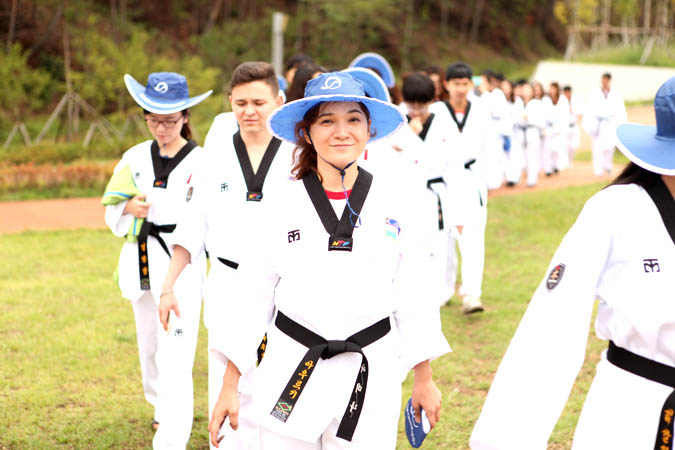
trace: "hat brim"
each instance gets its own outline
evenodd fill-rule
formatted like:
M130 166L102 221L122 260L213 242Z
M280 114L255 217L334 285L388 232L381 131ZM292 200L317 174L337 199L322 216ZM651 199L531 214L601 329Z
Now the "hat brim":
M198 96L175 102L157 102L156 100L150 99L145 95L145 87L134 79L131 75L125 73L124 78L125 84L130 94L134 100L140 107L149 112L159 114L170 114L187 109L201 102L212 94L212 90Z
M319 103L334 102L356 102L363 103L370 111L371 129L375 135L369 139L369 143L375 142L388 136L395 132L405 123L405 119L401 111L395 105L373 98L363 96L334 94L308 97L289 102L275 110L268 119L268 127L276 137L296 145L295 127L297 123L301 121L310 109Z
M342 72L348 73L353 77L363 84L366 94L370 97L375 98L390 103L391 99L389 92L385 83L375 72L370 69L359 67L352 67L344 70Z
M379 54L371 52L359 54L349 65L349 67L375 68L381 75L383 80L388 88L393 88L395 85L395 78L393 70L387 60Z
M631 123L626 123L618 126L616 130L617 146L622 153L631 161L637 165L649 171L663 175L675 175L675 140L661 139L656 136L656 126L643 125Z

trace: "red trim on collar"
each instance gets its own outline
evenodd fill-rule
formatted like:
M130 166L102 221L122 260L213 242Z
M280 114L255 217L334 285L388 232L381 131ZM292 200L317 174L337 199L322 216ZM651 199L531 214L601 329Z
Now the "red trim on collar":
M345 199L345 195L343 191L338 192L330 191L325 191L327 196L329 200L343 200ZM349 197L351 193L351 189L347 191L347 197Z

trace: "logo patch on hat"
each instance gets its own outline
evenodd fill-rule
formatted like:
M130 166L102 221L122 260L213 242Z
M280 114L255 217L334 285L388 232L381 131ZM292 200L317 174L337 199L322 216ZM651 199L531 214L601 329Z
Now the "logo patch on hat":
M322 85L320 89L323 90L333 90L338 89L342 86L342 82L339 77L331 76L326 79L323 85Z
M559 264L553 268L546 280L546 286L548 291L552 291L559 284L562 279L565 269L565 264Z
M168 85L166 82L162 81L163 82L159 82L154 88L154 90L162 94L167 92L168 90Z

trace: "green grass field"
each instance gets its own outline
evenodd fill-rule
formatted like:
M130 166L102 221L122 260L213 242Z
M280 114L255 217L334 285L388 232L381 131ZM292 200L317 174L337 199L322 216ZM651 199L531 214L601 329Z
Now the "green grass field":
M153 411L143 398L131 307L120 295L111 278L121 242L106 231L31 232L0 236L0 421L0 448L18 449L31 448L149 448L152 437L150 423ZM532 192L521 195L491 199L486 244L487 251L483 299L488 311L480 315L463 316L457 300L441 310L444 330L454 352L433 363L435 378L444 395L442 421L429 437L425 449L467 449L468 438L498 364L537 284L544 278L546 266L560 240L575 219L586 199L603 186L594 185L554 191ZM551 448L569 448L578 415L604 343L591 336L587 360L564 413L552 437ZM201 330L194 370L195 392L195 420L189 448L207 448L207 426L206 331ZM404 384L404 402L410 396L411 377ZM399 449L410 448L403 433L399 434Z

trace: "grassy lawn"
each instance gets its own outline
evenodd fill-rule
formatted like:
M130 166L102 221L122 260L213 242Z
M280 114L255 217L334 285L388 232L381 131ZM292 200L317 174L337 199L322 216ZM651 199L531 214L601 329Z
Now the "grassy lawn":
M153 411L143 399L131 307L120 296L111 276L121 243L107 231L82 230L74 232L30 232L0 237L0 341L0 448L148 448L152 438L150 423ZM520 195L491 199L486 244L487 250L483 301L487 308L485 314L464 317L456 300L442 310L444 330L454 352L433 363L436 379L443 393L444 412L440 426L429 436L425 449L466 449L469 436L497 366L536 286L543 277L548 262L563 235L574 221L585 200L603 186L594 185L555 191L533 192ZM603 344L591 336L587 362L573 391L572 397L551 439L552 448L569 448L576 420ZM195 420L189 448L207 448L207 424L206 333L202 328L194 367L195 389ZM410 396L411 382L410 378L405 382L403 402ZM399 449L409 448L403 434L399 434Z

